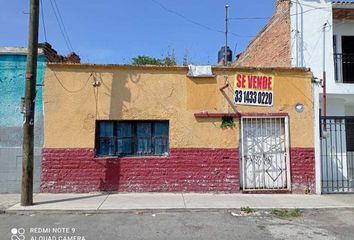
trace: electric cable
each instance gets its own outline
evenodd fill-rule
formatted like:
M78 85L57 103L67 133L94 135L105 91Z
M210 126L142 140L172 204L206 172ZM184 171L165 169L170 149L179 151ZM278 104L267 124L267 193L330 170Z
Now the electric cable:
M229 20L241 20L239 21L246 20L268 20L272 17L237 17L233 18L229 18Z
M225 32L221 30L213 28L204 24L198 22L187 17L180 13L175 11L168 8L164 5L156 0L150 0L153 2L161 8L167 12L168 12L181 18L188 22L200 27L201 27L207 30L224 34ZM235 37L244 38L248 38L253 37L255 36L251 36L241 35L231 32L228 32L231 34L235 36Z
M330 11L329 9L332 9L332 5L331 7L320 7L304 3L300 3L299 1L290 1L291 3L300 5L312 8L316 10L319 9L324 9L322 10L328 9L328 11Z
M64 31L62 27L57 13L54 5L52 0L50 0L51 5L55 16L57 22L59 26L60 31L64 39L66 45L69 51L72 51L72 49L71 49L65 34L64 35Z
M61 13L56 1L57 0L53 0L54 2L55 7L56 7L59 18L60 21L63 27L64 32L68 41L69 45L71 49L71 51L75 52L74 51L74 50L71 43L70 39L65 26Z
M53 70L52 72L58 82L64 90L70 93L77 93L83 90L87 85L90 79L93 75L93 73L91 73L86 82L80 89L76 90L70 90L64 86L64 85L61 81L56 74L55 70L54 72Z
M45 41L46 42L48 42L47 37L46 27L45 23L44 12L44 7L43 2L44 1L40 0L41 10L41 17L43 30Z

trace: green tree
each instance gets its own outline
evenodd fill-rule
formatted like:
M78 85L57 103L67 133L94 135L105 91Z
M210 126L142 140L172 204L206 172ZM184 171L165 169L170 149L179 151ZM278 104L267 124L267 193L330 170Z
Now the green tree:
M169 49L166 55L166 56L161 59L144 55L140 55L136 57L132 58L131 64L134 65L149 65L168 66L175 66L177 65L177 61L176 59L174 50L173 49L171 53Z
M143 55L139 55L139 56L132 58L132 65L164 65L162 60L156 58Z

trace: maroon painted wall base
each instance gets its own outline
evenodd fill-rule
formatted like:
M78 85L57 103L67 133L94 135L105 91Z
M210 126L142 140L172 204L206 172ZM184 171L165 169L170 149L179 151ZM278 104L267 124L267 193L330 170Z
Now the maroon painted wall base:
M291 148L290 154L291 170L292 192L295 193L316 193L315 184L315 152L313 148Z
M105 191L130 192L238 192L240 188L239 175L239 154L237 150L233 149L171 149L169 157L101 158L94 158L94 149L44 149L43 151L41 192L82 192Z
M240 191L240 155L237 149L178 148L170 150L170 157L154 157L94 158L94 149L43 149L42 174L41 191L54 193L65 192L74 192L78 193L103 191L122 192L216 192L236 193ZM315 170L314 149L294 148L291 152L292 191L298 193L304 193L307 188L314 193L315 179Z

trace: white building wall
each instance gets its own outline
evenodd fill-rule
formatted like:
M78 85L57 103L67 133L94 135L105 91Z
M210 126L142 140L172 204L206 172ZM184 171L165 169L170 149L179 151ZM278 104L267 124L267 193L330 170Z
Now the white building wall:
M348 84L336 83L335 78L333 42L333 35L337 35L338 52L341 53L341 45L340 36L354 36L354 21L344 20L346 21L333 21L332 10L332 1L326 0L293 0L291 8L291 32L292 44L292 63L294 67L309 67L316 78L323 79L323 71L326 70L327 88L327 94L354 94L354 84ZM322 93L322 88L320 88L318 93ZM327 24L325 28L323 24Z
M295 67L306 67L311 68L315 78L322 79L323 77L324 61L326 66L328 76L332 76L334 82L334 74L333 67L334 63L333 58L333 50L332 26L332 6L331 1L325 0L293 0L290 11L291 17L291 37L292 65ZM316 193L321 195L321 152L320 129L316 126L314 130L315 140L316 177ZM318 124L320 120L319 111L320 105L319 94L322 90L319 84L314 84L314 101L315 117L314 122ZM327 22L326 34L323 33L323 27Z
M337 40L337 53L342 53L342 48L341 37L344 36L354 36L354 21L344 20L342 21L334 21L333 24L333 35L335 35ZM354 84L345 84L337 82L337 83L333 82L329 82L329 87L328 85L329 93L342 94L354 94ZM340 69L337 70L340 72Z
M344 102L343 100L339 98L340 99L330 99L330 101L328 101L327 106L328 109L327 114L329 116L345 116L346 114L346 112Z
M332 5L330 0L293 0L291 8L292 56L292 62L294 67L309 67L317 78L322 79L324 54L325 54L327 76L334 77L333 64L333 44L332 35L333 37L332 28ZM324 24L327 24L325 38L325 48L323 42L324 38L323 29Z

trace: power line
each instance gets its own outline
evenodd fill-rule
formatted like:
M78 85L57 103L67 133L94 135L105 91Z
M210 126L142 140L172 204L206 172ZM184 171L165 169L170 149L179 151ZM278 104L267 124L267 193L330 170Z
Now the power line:
M306 6L311 8L313 8L299 13L291 14L291 16L293 16L302 14L316 10L325 10L333 8L331 7L319 7L307 4L302 3L295 1L291 1L292 3L304 6ZM268 20L272 17L235 17L233 18L229 18L229 20Z
M187 17L180 13L175 11L168 8L164 5L156 0L150 0L153 2L157 5L164 10L169 13L177 16L183 19L188 22L203 28L207 30L224 34L224 31L217 29L211 27L204 24L198 22L194 20ZM254 37L252 36L248 36L240 35L235 33L229 32L234 36L240 38L245 38Z
M300 3L299 1L291 1L291 3L297 4L303 6L309 7L315 9L313 10L320 9L324 10L328 9L332 9L332 5L331 7L320 7L304 3Z
M229 18L229 20L268 20L271 18L269 17L240 17L236 18Z
M93 75L93 73L91 73L85 83L80 89L76 90L71 90L64 86L64 85L61 81L57 75L55 71L53 71L53 74L56 79L61 86L64 90L70 93L77 93L82 91L87 85L90 79Z
M252 38L256 36L253 35L240 35L233 32L231 32L229 31L230 34L236 37L241 38Z
M322 10L327 8L312 8L314 9L310 9L302 12L291 14L289 15L292 16L301 15L309 12L317 10Z
M44 34L45 42L49 42L47 40L47 35L45 23L44 12L44 7L43 2L44 1L40 0L41 14L42 25Z
M69 36L66 30L65 23L64 25L63 19L57 4L56 0L52 0L54 1L54 4L57 10L59 18L63 27L64 32L68 41L69 45L71 49L71 51L75 51L74 50L71 43Z
M69 51L73 51L73 50L70 46L67 36L65 34L60 21L55 7L52 0L50 0L51 5L56 19L59 26L60 31L64 39L66 45Z
M177 12L166 7L161 3L155 0L150 0L159 6L164 10L181 18L182 18L187 21L193 24L204 28L211 31L222 33L224 33L224 31L219 30L212 28L208 26L195 21Z

